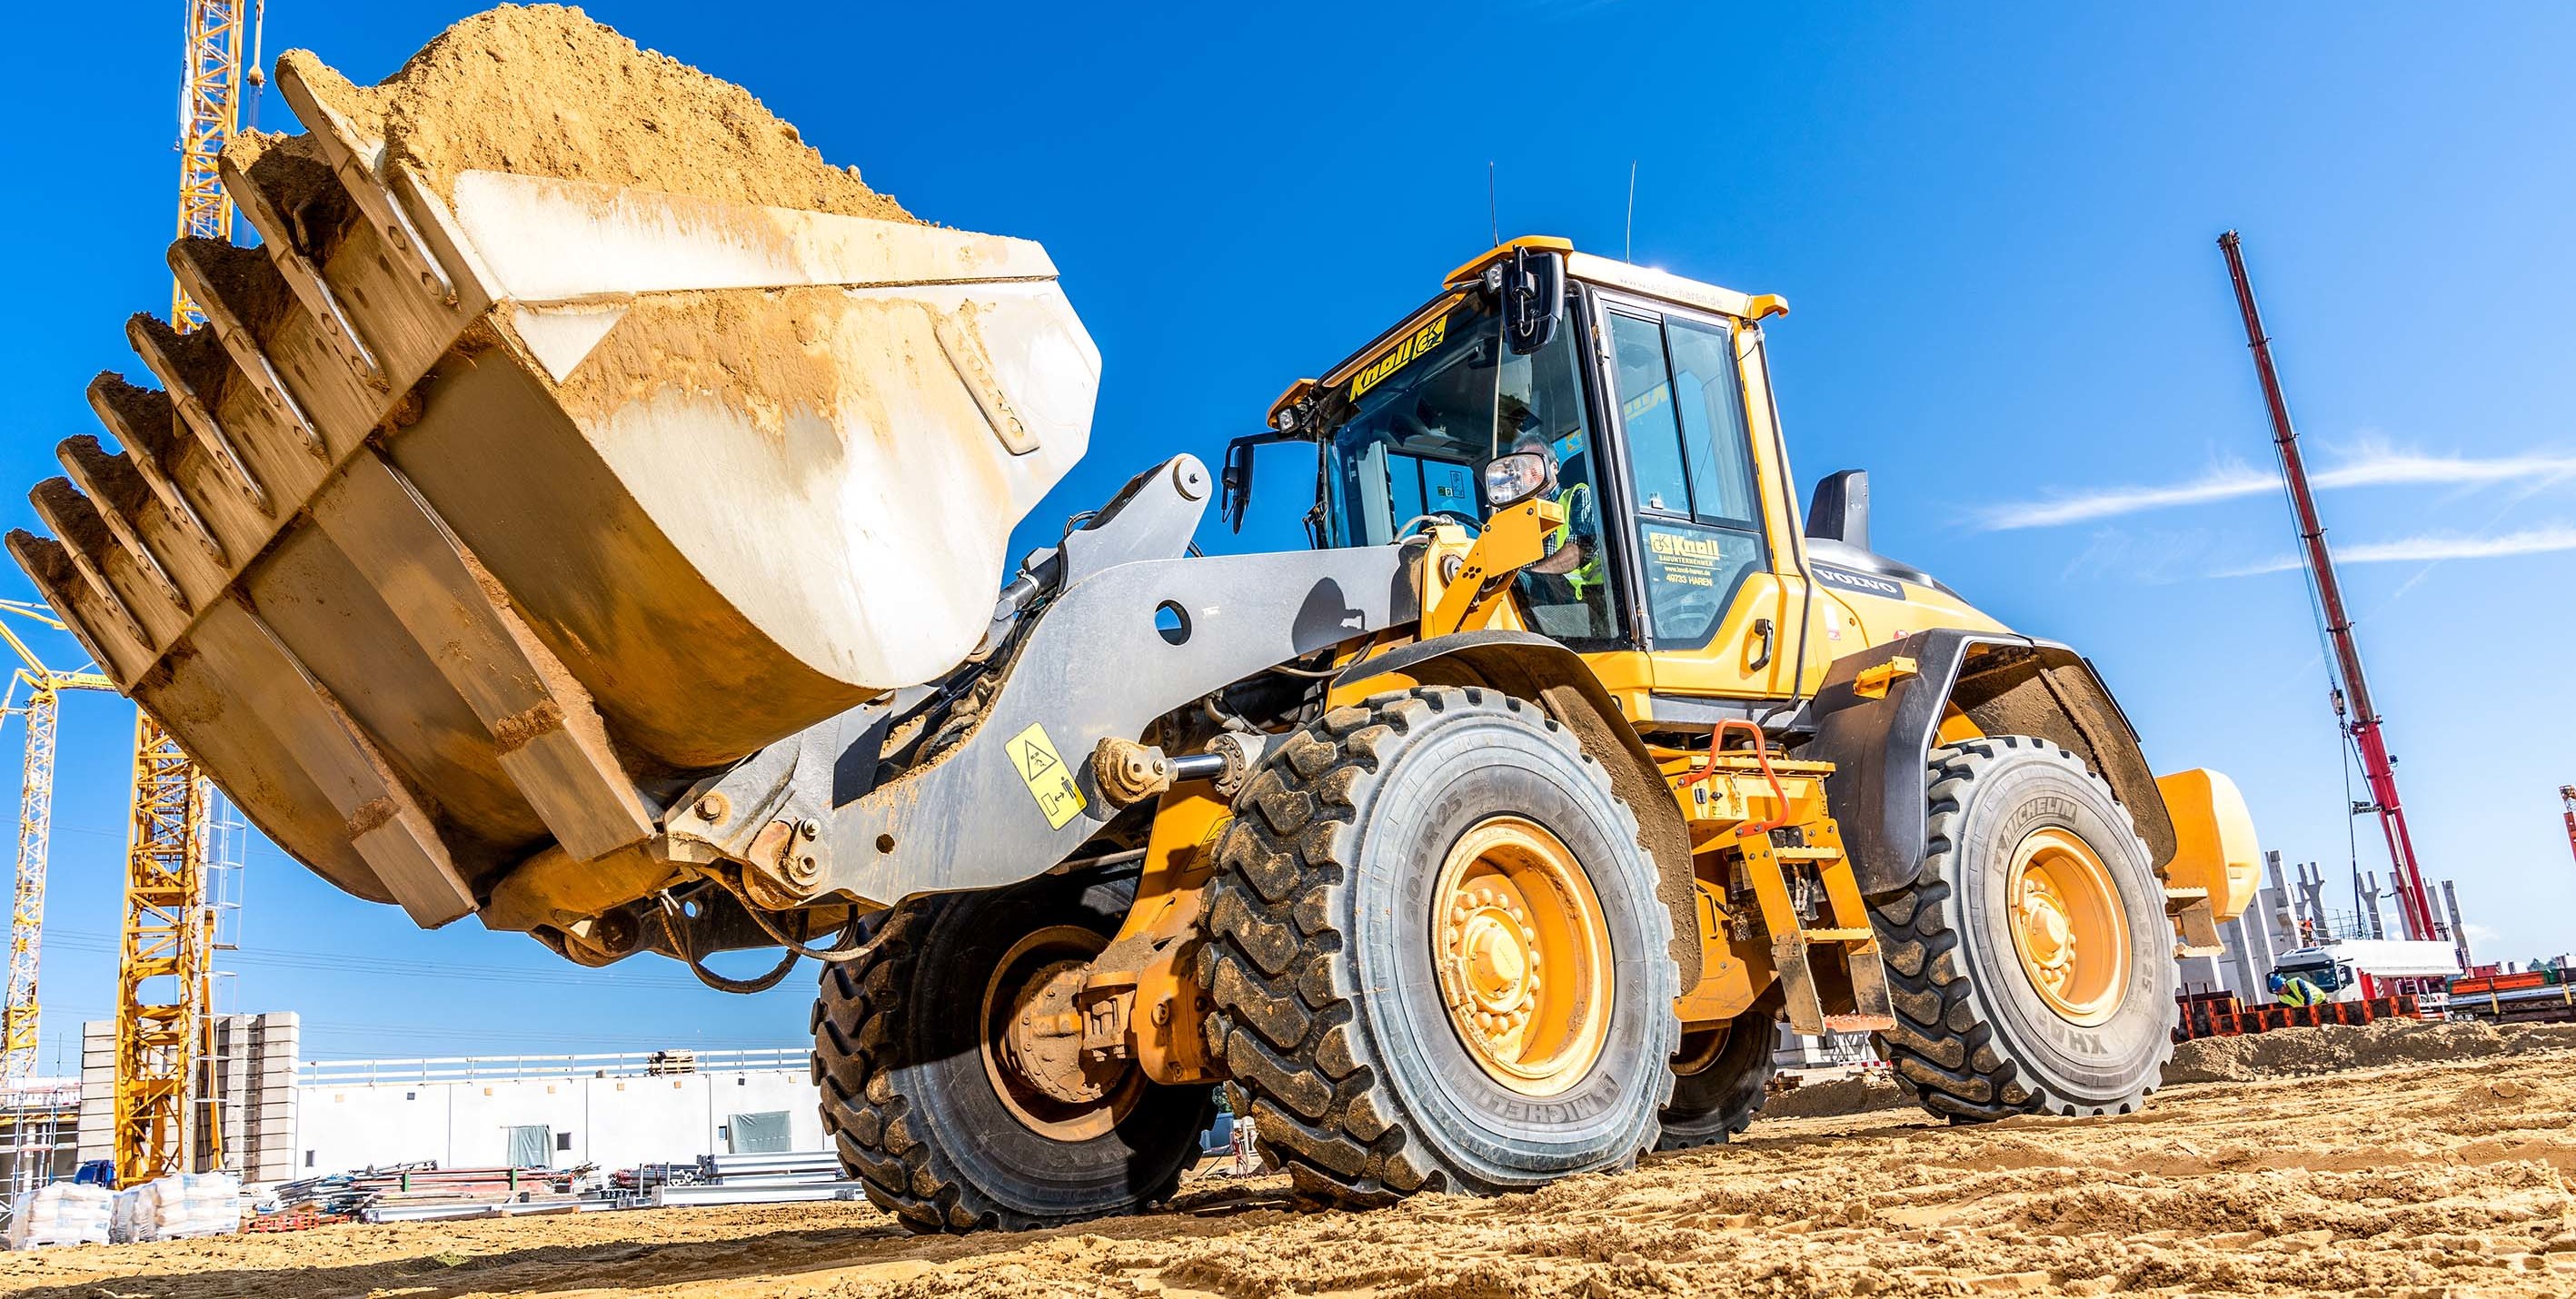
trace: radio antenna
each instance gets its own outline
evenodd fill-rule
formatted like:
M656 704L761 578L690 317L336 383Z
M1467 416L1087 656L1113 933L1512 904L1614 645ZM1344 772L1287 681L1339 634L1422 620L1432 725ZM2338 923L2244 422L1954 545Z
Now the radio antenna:
M1492 246L1500 247L1498 208L1495 195L1495 163L1489 159L1488 175L1489 223L1492 229Z
M1638 165L1636 161L1632 160L1628 189L1627 210L1623 248L1623 261L1633 262L1633 223L1635 203L1636 180Z

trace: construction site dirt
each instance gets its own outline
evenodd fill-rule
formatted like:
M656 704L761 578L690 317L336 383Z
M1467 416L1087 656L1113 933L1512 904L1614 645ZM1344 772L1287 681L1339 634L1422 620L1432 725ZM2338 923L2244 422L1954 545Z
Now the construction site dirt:
M1035 1234L913 1238L864 1204L825 1204L602 1213L456 1223L326 1227L298 1233L123 1247L64 1248L0 1258L0 1287L41 1298L597 1295L782 1296L1578 1296L1720 1293L1789 1296L2008 1294L2539 1296L2575 1293L2576 1028L2459 1043L2476 1058L2167 1088L2139 1114L2098 1118L2023 1117L1981 1127L1945 1127L1908 1108L1762 1121L1735 1144L1652 1158L1629 1174L1578 1177L1533 1194L1487 1199L1427 1195L1377 1212L1298 1213L1285 1204L1281 1179L1196 1178L1163 1213ZM2346 1060L2453 1028L2426 1026L2396 1036L2359 1028ZM2205 1057L2232 1053L2225 1043L2187 1048Z

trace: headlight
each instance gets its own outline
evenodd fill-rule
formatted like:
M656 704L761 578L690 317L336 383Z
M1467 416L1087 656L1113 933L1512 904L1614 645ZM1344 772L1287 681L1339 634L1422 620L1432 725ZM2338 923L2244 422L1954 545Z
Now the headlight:
M1543 453L1533 451L1507 454L1490 461L1483 470L1485 495L1490 507L1501 508L1516 504L1540 493L1552 485L1554 474L1553 459Z

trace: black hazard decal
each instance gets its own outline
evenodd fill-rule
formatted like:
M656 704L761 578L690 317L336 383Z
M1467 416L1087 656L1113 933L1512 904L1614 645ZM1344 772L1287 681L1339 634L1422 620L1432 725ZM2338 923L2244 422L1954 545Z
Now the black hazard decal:
M1812 576L1819 584L1858 593L1902 602L1907 599L1903 585L1893 580L1817 563L1811 565Z

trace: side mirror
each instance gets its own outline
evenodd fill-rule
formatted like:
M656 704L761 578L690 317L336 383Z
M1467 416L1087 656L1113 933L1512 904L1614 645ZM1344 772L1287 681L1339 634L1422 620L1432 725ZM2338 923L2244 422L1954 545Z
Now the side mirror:
M1220 475L1220 518L1236 533L1240 533L1252 491L1256 449L1261 446L1310 440L1305 434L1288 430L1264 432L1237 437L1228 443Z
M1552 342L1561 324L1565 309L1564 255L1551 251L1534 251L1525 247L1516 249L1505 267L1501 291L1505 338L1512 355L1530 355Z
M1254 447L1262 440L1263 434L1232 439L1226 449L1221 472L1220 517L1234 533L1240 533L1252 488L1254 465Z
M1813 491L1804 530L1808 537L1836 540L1862 550L1869 549L1869 491L1867 470L1836 471L1820 480Z

